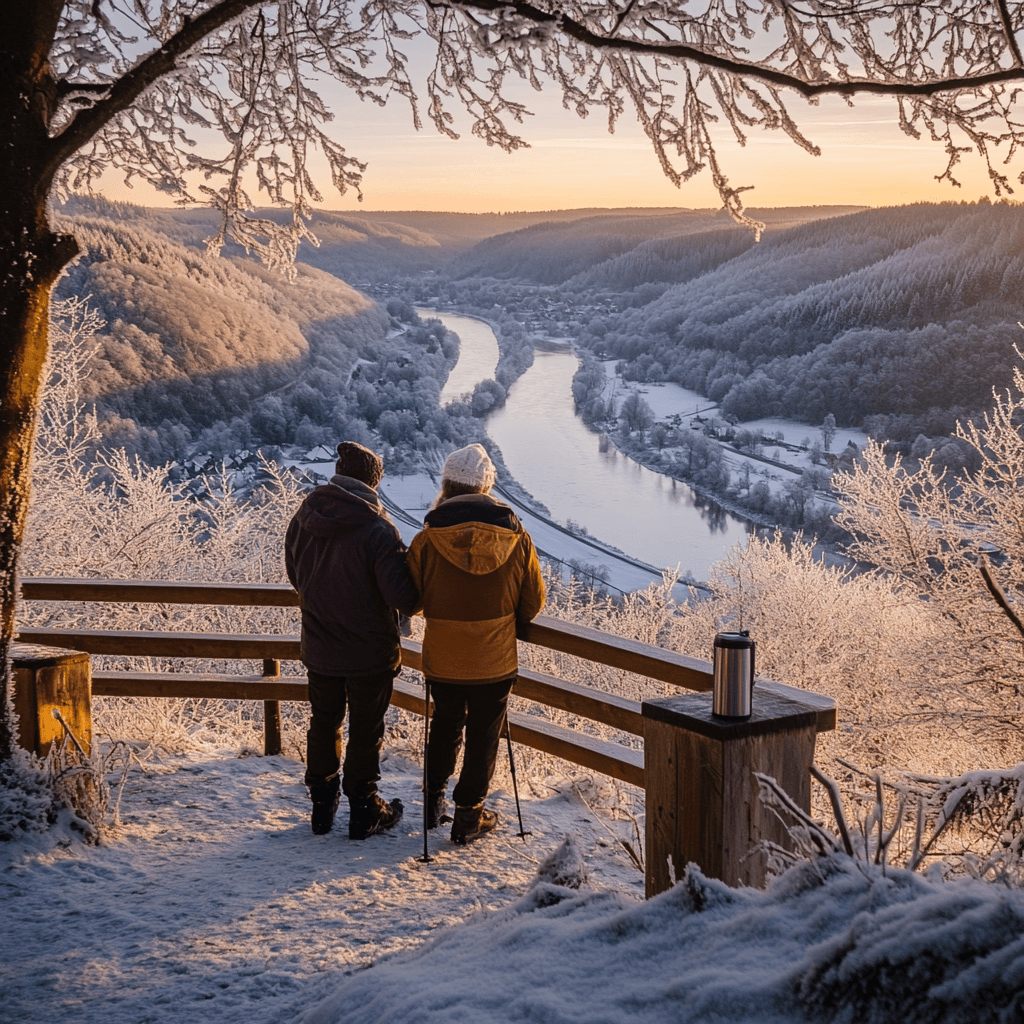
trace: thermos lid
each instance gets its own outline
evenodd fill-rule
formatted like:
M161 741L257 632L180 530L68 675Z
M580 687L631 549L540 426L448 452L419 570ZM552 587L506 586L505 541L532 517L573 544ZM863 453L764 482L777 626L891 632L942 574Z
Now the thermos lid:
M749 632L745 630L736 632L720 632L715 635L714 642L714 647L718 648L739 649L747 649L755 647L755 642L750 639Z

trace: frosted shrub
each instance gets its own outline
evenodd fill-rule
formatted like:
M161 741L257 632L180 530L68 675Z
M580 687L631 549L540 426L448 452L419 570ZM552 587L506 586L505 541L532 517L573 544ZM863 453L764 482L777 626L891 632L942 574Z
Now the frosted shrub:
M843 759L839 760L861 784L842 787L815 767L811 773L827 793L836 835L819 819L806 815L772 779L758 774L761 800L786 824L795 848L787 851L770 843L764 844L770 874L779 875L801 859L813 861L845 852L866 870L868 866L893 867L924 871L937 878L964 876L1003 883L1018 888L1024 886L1024 763L1003 771L972 771L956 777L937 777L905 772L892 777L865 771Z
M264 462L265 486L242 500L233 492L228 474L207 483L218 497L200 505L168 479L166 467L150 467L119 450L95 452L96 422L80 398L99 323L80 301L59 304L54 322L47 387L38 428L33 498L21 559L22 575L187 581L284 582L283 532L303 493L299 482L270 462ZM144 749L180 749L210 744L233 745L243 752L262 748L262 707L252 702L103 698L94 700L94 727L101 734L138 740ZM19 624L40 627L89 628L277 635L298 633L298 609L139 604L102 605L70 602L30 602L19 606ZM168 658L93 658L95 668L119 667L145 671L260 672L256 663L182 661ZM302 750L306 709L287 703L282 708L285 750Z
M921 620L929 620L937 638L930 658L922 662L918 688L948 698L966 735L983 736L985 751L999 750L995 760L977 759L989 764L1019 760L1023 755L1019 725L1024 706L1019 679L1023 625L1013 611L1012 595L1021 588L1024 559L1024 442L1019 431L1024 413L1024 374L1014 369L1014 391L995 395L995 405L981 423L958 427L958 436L978 452L980 466L956 487L926 458L917 472L908 472L898 459L889 467L881 448L869 443L853 472L836 478L843 499L839 522L855 536L850 553L879 567L894 594L917 608ZM1009 592L1011 601L1000 594L1002 609L989 589ZM991 577L991 589L984 578L983 570Z
M938 774L954 774L981 763L996 764L1018 759L1017 735L1003 728L988 729L993 712L972 685L976 668L933 605L901 591L887 574L836 568L826 565L810 543L799 537L787 542L779 534L767 539L752 537L746 549L736 549L712 571L710 599L684 607L673 621L670 645L685 653L709 659L713 634L720 629L749 629L757 642L757 674L794 686L826 694L836 700L839 720L837 731L818 736L818 756L829 771L835 771L834 754L839 751L863 763Z
M12 758L0 762L0 842L6 842L26 833L45 832L57 818L57 809L47 775L38 763L33 763L28 753L16 747Z
M115 827L119 822L118 813L121 795L133 760L137 760L128 744L120 740L110 744L93 743L93 751L87 753L60 714L55 712L64 727L64 734L60 741L53 741L44 763L49 781L49 788L57 805L73 811L75 816L72 825L85 833L86 838L93 843L101 843L108 816Z

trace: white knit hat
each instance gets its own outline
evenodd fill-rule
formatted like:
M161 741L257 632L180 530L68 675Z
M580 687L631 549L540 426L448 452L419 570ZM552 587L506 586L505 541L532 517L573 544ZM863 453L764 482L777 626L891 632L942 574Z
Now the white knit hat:
M496 470L485 449L479 444L472 444L452 452L446 459L442 473L443 479L471 486L479 487L482 491L488 491L496 481Z

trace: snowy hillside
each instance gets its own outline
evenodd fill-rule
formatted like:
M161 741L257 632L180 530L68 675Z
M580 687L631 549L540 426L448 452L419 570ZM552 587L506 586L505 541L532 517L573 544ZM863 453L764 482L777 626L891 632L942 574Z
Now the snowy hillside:
M831 411L840 425L859 424L867 417L915 417L926 434L939 432L930 422L957 406L973 412L988 405L992 386L1004 387L1010 380L1022 277L1021 239L1024 235L1024 219L1020 206L985 202L974 204L921 204L868 211L811 223L767 236L761 243L643 304L590 324L580 339L594 350L626 361L625 377L636 380L671 380L721 403L723 412L744 420L778 415L818 423Z

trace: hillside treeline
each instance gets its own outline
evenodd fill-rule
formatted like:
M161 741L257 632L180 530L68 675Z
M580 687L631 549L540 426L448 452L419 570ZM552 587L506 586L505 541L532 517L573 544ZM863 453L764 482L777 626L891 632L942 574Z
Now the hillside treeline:
M547 214L477 215L316 213L312 226L323 245L301 247L301 262L293 282L271 273L229 246L222 261L206 259L202 243L216 228L210 211L151 210L78 199L69 209L89 250L62 285L62 294L90 295L110 326L92 383L108 437L156 457L168 457L189 446L216 450L314 438L375 427L379 414L390 411L388 434L419 445L448 431L430 407L430 388L443 382L455 354L439 329L428 338L415 323L401 323L338 279L369 282L378 299L430 303L484 316L497 326L503 355L496 382L505 389L532 360L532 335L574 336L597 355L621 360L627 380L671 380L721 403L723 415L741 420L774 414L818 424L831 412L840 425L863 425L876 436L901 442L908 452L918 436L939 437L988 404L992 388L1008 384L1024 282L1023 207L1007 203L928 204L855 212L842 206L755 211L769 225L760 243L712 210L559 211ZM491 400L483 394L456 413L479 411Z
M370 442L369 429L378 429L385 442L408 451L429 451L479 433L467 402L443 412L437 398L458 353L458 342L438 321L400 323L382 307L331 275L300 263L292 280L242 256L207 257L199 237L211 225L203 218L183 223L166 212L110 207L77 213L73 227L86 252L60 283L57 296L85 296L105 323L84 389L88 399L95 404L104 445L120 446L155 463L200 450L221 453L264 445L313 445L342 437ZM166 226L177 239L162 233Z
M709 210L648 210L604 211L569 221L553 219L488 238L452 260L446 271L453 280L494 278L540 285L564 285L572 293L603 286L619 292L649 282L676 282L704 272L755 244L750 231L736 227L722 211ZM767 224L769 233L853 208L806 208L754 211Z
M582 342L597 352L624 360L623 375L632 380L671 380L721 402L723 412L743 420L772 414L818 422L831 411L841 425L864 424L883 435L948 432L956 415L986 407L993 387L1008 384L1019 334L1020 297L1024 292L1024 206L983 203L920 205L869 211L811 223L772 235L706 273L667 290L652 302L589 322L580 333Z

